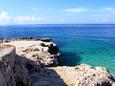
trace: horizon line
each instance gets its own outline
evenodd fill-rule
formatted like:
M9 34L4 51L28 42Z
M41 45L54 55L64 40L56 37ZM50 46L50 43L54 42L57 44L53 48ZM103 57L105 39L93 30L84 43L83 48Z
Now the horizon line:
M80 24L76 23L67 23L63 24L57 23L59 24L1 24L0 26L16 26L20 25L18 26L23 25L23 26L30 25L115 25L115 23L78 23Z

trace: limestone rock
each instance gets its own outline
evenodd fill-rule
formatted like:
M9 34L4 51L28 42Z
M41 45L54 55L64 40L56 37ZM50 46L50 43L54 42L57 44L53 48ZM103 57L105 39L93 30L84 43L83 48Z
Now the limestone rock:
M31 80L28 69L27 70L26 64L26 60L25 60L21 57L17 55L16 55L15 59L16 57L14 68L13 70L15 75L14 78L15 76L16 86L26 86L24 85L28 86L31 86Z
M33 70L30 74L32 81L32 86L114 86L115 84L115 79L105 68L101 67L94 67L84 64L79 65L74 67L63 66L61 67L57 66L59 67L49 67L41 68L41 70L37 71Z
M0 70L0 86L6 86L6 82L4 77L2 73L1 72Z
M0 45L0 86L29 86L31 85L31 81L29 73L22 61L20 61L21 58L16 57L15 48L14 46L8 45Z
M9 45L6 46L2 45L4 46L0 46L0 48L2 48L0 51L0 72L2 73L1 76L2 74L4 78L6 83L5 84L9 86L16 86L16 83L14 79L14 75L13 70L15 58L15 48L14 47Z
M35 71L30 73L30 74L32 81L32 86L67 86L65 82L64 83L63 78L62 80L58 74L57 74L55 70L50 69L46 68L44 68L39 71Z
M93 67L85 64L81 64L81 65L74 67L66 67L68 66L60 67L53 67L49 69L55 70L55 71L67 85L68 86L112 86L112 85L114 86L115 82L115 79L105 68L101 67Z
M115 86L115 77L112 76L108 71L108 70L102 67L94 67L84 64L79 65L74 67L65 66L61 66L53 67L58 64L58 61L57 61L59 54L59 50L55 44L50 40L46 39L41 40L35 39L18 39L16 40L6 40L7 42L1 43L6 45L4 46L0 46L0 86ZM15 51L15 46L16 48L16 54Z
M14 41L10 40L12 41L6 43L6 42L2 44L10 45L8 44L15 46L16 48L16 52L19 56L23 57L27 57L26 58L31 60L34 61L35 64L43 66L54 66L58 65L58 61L59 51L58 47L52 42L45 39L41 40L43 41L39 40L35 41L31 40L18 40Z

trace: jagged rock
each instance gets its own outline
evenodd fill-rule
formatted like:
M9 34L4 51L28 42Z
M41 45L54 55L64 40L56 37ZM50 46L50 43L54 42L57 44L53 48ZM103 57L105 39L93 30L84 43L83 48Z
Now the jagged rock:
M9 45L6 46L2 45L4 46L0 46L1 50L0 51L0 71L2 74L5 80L5 84L9 86L16 86L16 83L14 79L14 75L13 70L15 58L15 48L14 47Z
M50 69L46 68L44 68L39 71L35 71L30 73L30 75L32 79L32 86L67 86L65 82L64 83L63 78L62 80L58 74L57 74L55 70Z
M58 64L57 58L59 55L59 50L56 45L52 42L47 40L43 41L36 39L37 40L23 39L19 39L15 40L9 40L6 42L1 44L5 44L5 46L1 46L0 49L0 86L115 86L115 79L105 68L101 67L94 67L84 64L83 64L73 67L64 66L50 67L48 66L53 66ZM16 54L15 52L15 46L16 48Z
M24 85L28 86L31 86L31 79L29 73L29 72L26 66L27 65L26 61L27 62L25 59L17 55L14 57L16 58L15 61L14 69L13 69L15 76L16 86L26 86Z
M12 41L8 40L11 41L3 44L5 44L12 45L16 47L16 52L19 56L26 57L26 58L31 60L35 62L33 63L43 66L54 66L58 65L58 62L59 50L56 45L55 43L54 45L53 41L52 43L50 39L40 39L36 41L33 41L33 39L25 40L26 39L21 40L17 39L18 40L10 40Z
M4 42L17 41L23 41L21 40L26 41L24 40L28 41L26 40L31 41L29 40L34 41L39 41L48 42L52 42L52 39L50 38L34 38L30 37L26 37L24 38L17 38L9 39L5 39L1 38L0 40L4 40L2 41Z
M31 81L28 70L26 69L25 64L23 66L23 62L19 60L21 59L17 57L16 59L15 47L14 47L10 45L0 45L0 86L29 86L31 85ZM22 85L19 85L20 84Z
M32 86L114 86L115 84L115 80L114 78L105 68L101 67L94 67L84 64L79 65L74 67L62 66L64 67L46 67L40 70L41 71L32 72L30 73L32 80Z
M52 44L50 44L48 50L49 53L52 54L57 54L59 51L58 47Z
M2 73L1 72L0 70L0 86L6 86L6 82L4 77Z
M80 64L82 65L79 65L75 67L69 67L65 66L61 67L55 67L49 68L55 71L61 78L65 82L67 86L114 86L115 82L115 79L114 78L105 68L101 67L94 67L84 64Z

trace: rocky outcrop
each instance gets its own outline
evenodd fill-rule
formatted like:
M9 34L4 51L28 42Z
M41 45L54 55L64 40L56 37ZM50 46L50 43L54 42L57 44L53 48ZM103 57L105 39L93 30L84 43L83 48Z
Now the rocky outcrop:
M84 64L80 64L82 65L79 65L75 67L70 67L66 66L60 67L50 67L44 68L40 71L35 72L31 73L31 76L34 83L33 82L32 86L114 86L115 84L115 79L105 68L99 67L92 67L88 65Z
M30 38L26 40L24 37L23 39L19 39L5 40L4 41L0 47L0 86L115 86L115 79L105 68L101 67L94 67L84 64L79 65L74 67L62 66L55 66L59 64L58 63L59 50L55 44L50 40L46 39L32 39Z
M19 56L23 57L27 57L26 58L31 60L34 61L35 64L43 66L54 66L58 65L58 61L59 51L58 47L50 40L52 39L38 39L40 40L36 39L26 39L28 40L22 39L13 39L11 40L6 40L8 41L3 44L8 45L12 45L16 47L16 52Z
M108 72L108 70L102 67L94 67L84 64L80 64L82 65L79 65L75 67L70 67L66 66L60 67L53 67L48 69L56 70L55 71L61 78L65 82L67 86L114 86L115 82L115 78ZM60 81L57 79L55 80L53 81ZM52 76L53 77L56 75ZM53 74L52 72L51 74Z
M23 61L20 61L21 59L17 57L16 56L15 49L16 48L10 45L1 45L0 48L0 86L29 86L31 85L31 81L28 70L27 70Z
M17 55L15 57L14 67L13 71L14 73L14 77L16 82L16 86L31 86L31 78L28 70L26 66L27 66L26 60L28 59L24 60L26 59L23 58Z
M14 79L14 75L13 70L15 58L15 48L11 46L7 45L8 46L0 46L0 72L1 78L0 76L1 80L4 80L0 82L2 82L2 85L0 86L15 86L16 84L15 80Z

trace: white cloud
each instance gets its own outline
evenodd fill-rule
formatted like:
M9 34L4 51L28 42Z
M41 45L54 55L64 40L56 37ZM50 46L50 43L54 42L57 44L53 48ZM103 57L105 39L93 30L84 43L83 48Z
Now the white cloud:
M112 8L108 7L110 8L105 8L105 10L110 11L114 9Z
M18 17L14 17L13 20L18 22L19 23L36 23L40 22L41 19L34 16L16 16Z
M8 12L5 11L1 11L0 14L0 23L6 22L7 24L10 20L10 16L8 16Z
M65 9L64 12L71 13L79 13L86 12L88 10L84 8L71 8L69 9Z
M6 17L8 14L9 13L3 10L0 14L0 17Z
M3 11L0 12L0 24L31 24L38 23L42 20L38 17L32 16L12 16L8 15L8 12L3 10Z
M107 12L115 13L115 8L109 7L107 8L105 8L104 11L109 11Z

